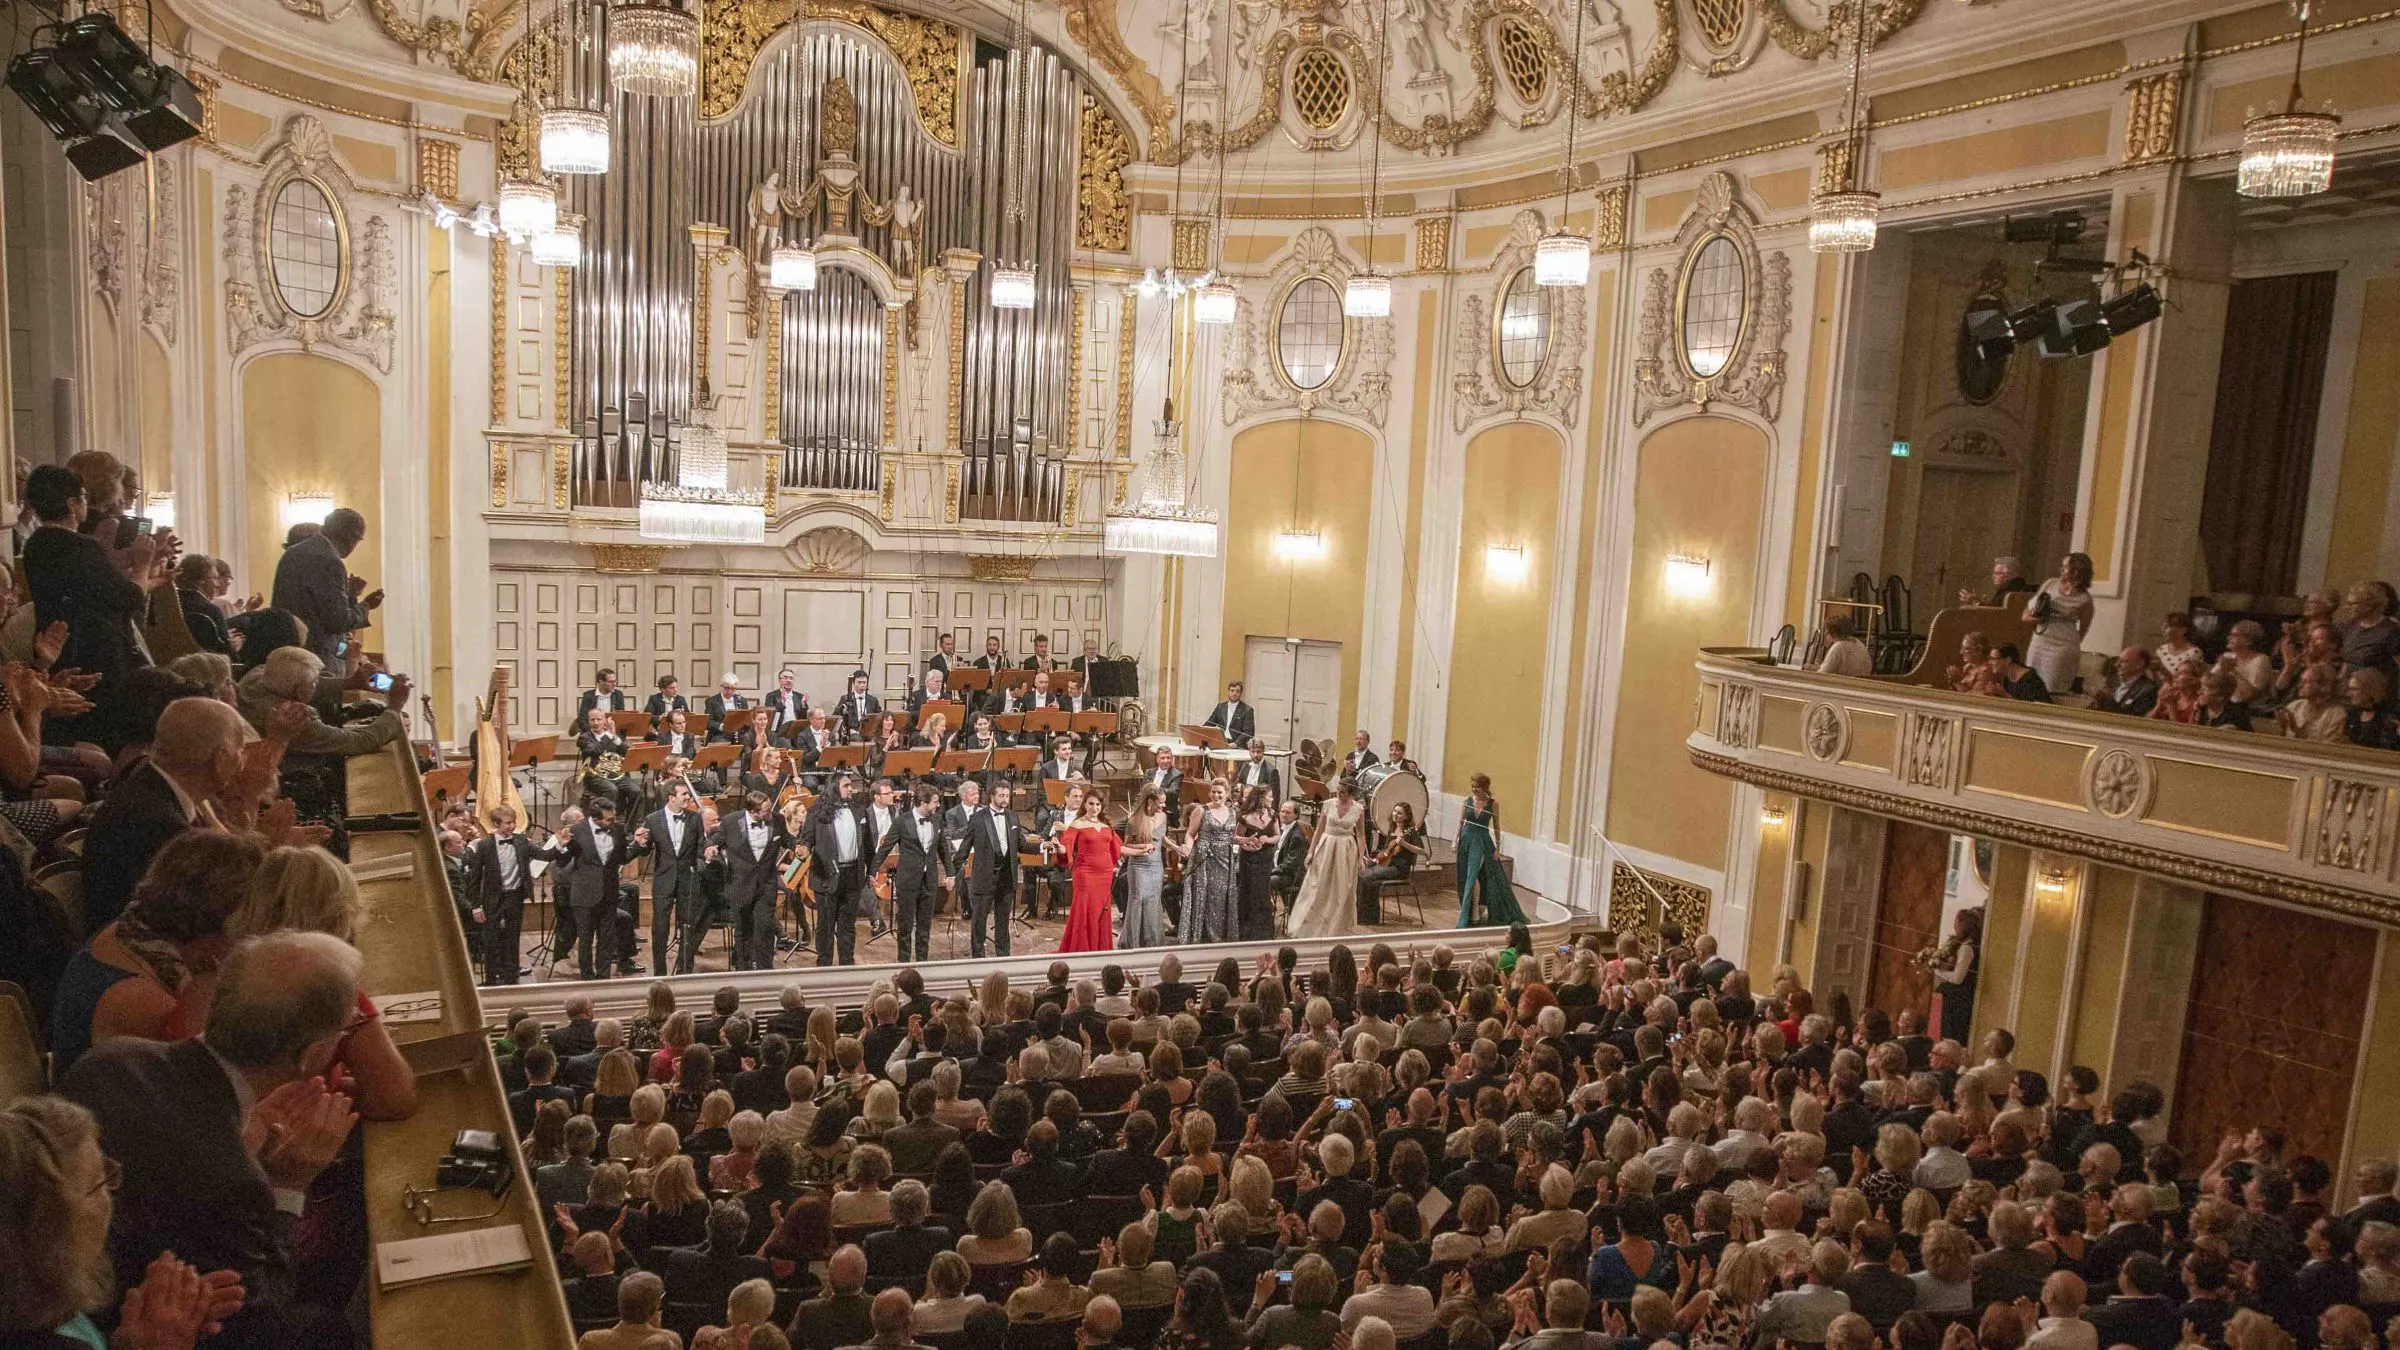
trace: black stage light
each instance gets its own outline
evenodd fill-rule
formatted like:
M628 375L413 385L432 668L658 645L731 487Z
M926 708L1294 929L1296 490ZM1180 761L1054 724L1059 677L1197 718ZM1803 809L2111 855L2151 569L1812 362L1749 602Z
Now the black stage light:
M1998 309L1979 309L1968 312L1965 319L1966 334L1976 360L1983 362L1995 361L2007 357L2017 344L2008 315Z
M119 112L132 113L149 106L159 88L161 68L106 14L93 10L62 24L56 48L62 61Z
M65 149L66 158L86 181L97 180L144 163L146 156L141 148L125 140L120 132L112 126L94 135L69 143Z
M2036 342L2054 329L2056 302L2044 297L2005 317L2013 343L2020 346Z
M109 123L109 114L104 100L61 59L55 49L45 48L22 53L9 64L6 83L55 137L65 143L66 158L83 178L93 181L143 162L142 150L126 141Z
M2111 335L2121 335L2161 318L2162 309L2160 297L2152 285L2144 283L2102 304L2101 311Z
M2078 357L2088 355L2109 345L2111 335L2099 304L2095 301L2079 300L2057 307L2052 330L2041 339L2040 350L2045 357Z
M158 88L149 106L121 116L122 127L147 149L156 152L195 138L201 134L205 113L198 90L181 71L161 67Z
M2046 243L2054 245L2074 243L2080 239L2085 229L2085 217L2079 212L2069 210L2031 217L2003 217L2003 239L2011 243Z

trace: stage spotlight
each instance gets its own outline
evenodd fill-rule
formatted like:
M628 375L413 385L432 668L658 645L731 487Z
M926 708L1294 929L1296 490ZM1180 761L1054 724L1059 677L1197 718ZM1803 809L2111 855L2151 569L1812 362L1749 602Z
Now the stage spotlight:
M1996 309L1980 309L1969 312L1965 319L1966 335L1976 359L1981 362L1996 361L2009 355L2018 343L2006 313Z
M125 132L149 151L162 150L200 135L203 112L197 90L181 72L153 63L144 49L104 14L95 10L64 24L57 47L60 61L120 115Z
M2013 345L2022 346L2039 341L2054 328L2056 305L2054 300L2043 296L2005 318Z
M67 158L84 179L95 180L141 163L144 155L108 125L108 110L102 97L61 60L57 49L43 48L22 53L9 64L6 83L55 137L65 144Z
M2069 210L2033 217L2003 217L2003 239L2011 243L2045 243L2055 245L2071 244L2078 241L2084 232L2086 221L2082 213Z
M2153 286L2145 283L2103 303L2101 307L2103 318L2111 335L2122 335L2160 318L2162 311L2160 297Z
M158 91L148 106L121 117L123 127L149 151L160 151L201 135L205 114L198 90L182 72L161 67Z
M2091 354L2109 345L2111 334L2100 305L2096 301L2078 300L2057 307L2051 331L2040 339L2040 351L2046 357L2079 357Z

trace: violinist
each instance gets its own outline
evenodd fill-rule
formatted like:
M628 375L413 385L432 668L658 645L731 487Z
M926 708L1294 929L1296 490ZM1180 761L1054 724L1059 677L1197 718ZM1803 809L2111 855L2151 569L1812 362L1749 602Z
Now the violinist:
M620 811L630 817L639 811L641 796L639 785L624 771L624 760L628 747L626 739L615 729L606 708L595 706L585 712L585 727L576 740L586 795L606 795L618 803Z
M933 751L937 765L940 756L948 752L952 744L952 734L949 730L946 715L937 712L924 720L908 740L908 748ZM945 791L955 786L955 776L930 770L922 779Z
M869 675L863 670L854 672L848 682L848 691L837 703L836 716L853 739L867 736L866 722L882 712L880 701L869 690Z
M812 945L811 926L813 895L808 888L811 856L808 829L814 802L804 788L779 801L777 812L783 822L787 838L794 844L782 866L780 889L785 898L785 905L796 921L798 945L805 947Z
M971 729L959 735L953 742L951 748L956 751L987 754L1001 747L1001 739L995 729L992 715L987 712L978 712L971 717ZM994 771L985 768L972 774L970 780L988 788Z
M738 719L729 719L729 724L739 728L732 739L741 747L741 760L746 764L753 763L763 750L781 744L772 729L772 714L767 708L760 707L738 715Z
M781 802L786 792L796 787L798 779L792 769L789 756L780 748L770 745L761 751L753 761L749 770L742 775L741 783L744 792L764 794L772 804Z
M1359 877L1357 888L1357 913L1360 926L1370 926L1380 922L1380 886L1387 881L1404 881L1427 853L1426 837L1407 802L1395 802L1386 823L1380 845Z

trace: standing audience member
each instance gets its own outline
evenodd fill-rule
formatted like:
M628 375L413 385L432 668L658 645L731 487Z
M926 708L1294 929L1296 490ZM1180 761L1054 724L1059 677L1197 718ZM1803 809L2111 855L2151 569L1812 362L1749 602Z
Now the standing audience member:
M308 648L328 667L341 672L349 655L352 636L370 623L370 612L382 605L383 591L368 591L364 580L349 573L346 560L366 537L367 523L361 512L339 507L327 515L319 531L288 546L278 561L273 583L272 606L287 611L307 627Z

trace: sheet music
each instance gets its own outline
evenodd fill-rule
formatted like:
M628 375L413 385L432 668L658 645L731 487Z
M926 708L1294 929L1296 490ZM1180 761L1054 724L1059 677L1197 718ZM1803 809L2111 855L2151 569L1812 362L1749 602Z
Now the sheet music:
M533 1260L522 1226L508 1224L489 1228L380 1243L376 1250L379 1282L386 1288L525 1264Z

